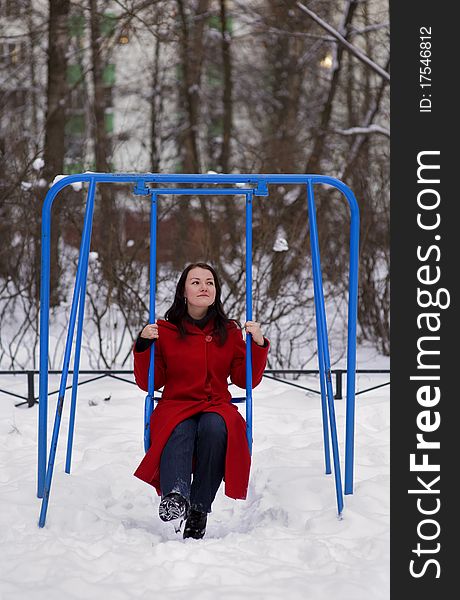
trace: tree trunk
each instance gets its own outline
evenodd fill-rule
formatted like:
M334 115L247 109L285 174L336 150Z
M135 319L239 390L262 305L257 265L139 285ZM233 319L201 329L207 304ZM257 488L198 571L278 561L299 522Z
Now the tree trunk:
M103 72L106 62L103 56L101 44L100 18L98 12L98 5L97 0L89 0L91 37L91 49L93 92L94 135L95 151L95 164L97 172L109 172L110 168L108 159L109 151L109 140L106 132L105 113L105 98ZM99 243L98 252L100 256L103 273L110 291L114 282L113 272L118 226L118 222L114 192L110 184L99 185L100 199L100 207L98 211L98 219Z
M183 148L182 154L183 158L183 168L185 172L201 173L201 163L198 140L200 93L203 55L204 46L203 39L205 16L209 6L209 0L198 0L196 10L192 16L187 15L183 0L177 0L180 18L180 48L182 69L183 73L181 90L182 100L184 104L187 119L182 140Z
M229 173L231 169L230 164L232 127L233 113L233 100L232 95L233 91L232 72L231 42L230 33L227 28L227 13L226 0L220 0L220 15L222 38L222 50L223 82L222 99L223 107L223 131L220 161L221 172L225 173Z
M47 108L45 126L44 159L43 177L47 184L44 190L42 201L55 176L64 172L66 108L68 97L67 70L67 52L69 40L68 31L68 21L70 4L70 0L49 0L48 54L47 99ZM60 233L62 208L59 200L54 204L53 217L53 225L51 231L50 295L51 306L59 305L59 296L58 287L60 271L60 264L58 248ZM36 244L37 285L36 293L39 298L40 248L40 234L38 230ZM41 218L38 214L37 224L41 224Z
M160 47L161 41L157 36L155 43L152 83L152 90L150 112L151 117L150 128L151 147L150 148L150 157L151 171L155 173L159 171L161 147L158 139L159 133L159 127L162 110L162 103L163 95L160 89Z
M334 99L337 91L341 67L342 56L345 49L343 45L339 44L335 55L334 68L327 96L323 108L313 148L305 167L305 173L310 174L320 173L321 165L321 161L325 146L325 140L332 113ZM347 27L351 24L357 4L357 0L349 0L345 11L340 29L340 33L347 39Z

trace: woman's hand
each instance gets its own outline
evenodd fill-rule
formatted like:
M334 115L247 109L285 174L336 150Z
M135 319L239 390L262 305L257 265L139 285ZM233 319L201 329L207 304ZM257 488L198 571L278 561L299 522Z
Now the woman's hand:
M143 338L152 339L154 340L159 338L159 335L158 326L156 322L153 324L149 324L145 326L141 333L141 337Z
M252 334L252 338L255 343L260 346L263 346L265 342L259 323L254 321L248 321L245 323L245 327L246 333Z

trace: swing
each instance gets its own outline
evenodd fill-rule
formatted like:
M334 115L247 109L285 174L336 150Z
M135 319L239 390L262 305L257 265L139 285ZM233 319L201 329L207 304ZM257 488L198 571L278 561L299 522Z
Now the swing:
M45 525L70 361L71 350L78 316L67 451L66 472L70 471L84 312L87 274L96 188L97 183L135 183L134 194L151 197L150 240L150 320L155 322L157 197L164 194L185 195L246 195L246 320L252 320L252 208L253 196L268 197L268 184L302 184L306 186L310 227L315 310L316 318L325 464L326 475L331 473L329 430L331 438L338 515L343 511L343 496L329 352L313 185L324 184L336 188L345 196L351 212L347 355L347 393L345 447L345 494L353 494L354 421L355 407L356 336L358 279L359 209L353 193L342 181L322 175L278 175L274 174L254 175L192 175L83 173L64 177L54 184L47 193L42 212L40 318L39 426L38 437L38 467L37 496L42 499L39 528ZM52 204L58 193L67 185L89 182L83 230L66 342L61 379L48 461L47 465L48 353L49 349L50 272L50 237ZM251 335L246 335L246 396L232 400L246 403L246 433L250 452L252 452L252 370ZM154 350L152 345L148 383L148 392L144 407L144 450L150 447L150 419L154 406ZM219 187L207 188L149 188L147 184L223 184L239 186L232 188Z
M253 194L267 196L269 191L264 188L260 191L252 189L242 189L216 188L204 190L188 189L151 189L138 185L133 192L137 195L151 195L150 227L150 286L149 307L150 323L155 323L156 272L157 224L157 195L244 195L246 200L246 321L252 320L252 210ZM249 333L246 337L246 396L232 398L233 403L246 402L246 435L250 453L252 454L252 355L251 340L252 336ZM150 435L150 419L155 406L154 389L154 363L155 343L151 347L148 380L148 391L144 405L144 448L146 453L149 449L151 444Z

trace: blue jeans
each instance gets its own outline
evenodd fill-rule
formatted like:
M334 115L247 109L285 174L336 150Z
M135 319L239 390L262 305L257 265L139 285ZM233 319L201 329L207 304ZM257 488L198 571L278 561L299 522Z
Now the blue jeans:
M190 503L192 509L207 513L211 512L211 506L224 475L226 450L227 446L227 431L224 419L217 413L208 412L198 414L179 423L172 432L162 452L160 464L160 480L162 497L172 492L177 492L184 496ZM192 482L193 457L195 457L195 465Z

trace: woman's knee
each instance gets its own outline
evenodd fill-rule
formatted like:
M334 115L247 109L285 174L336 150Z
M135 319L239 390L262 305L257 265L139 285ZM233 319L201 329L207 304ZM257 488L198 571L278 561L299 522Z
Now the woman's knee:
M208 412L210 413L204 413L200 415L200 419L198 425L198 434L217 439L226 439L227 435L227 430L226 426L225 421L222 416L216 413Z
M192 418L186 419L177 424L171 434L170 438L174 438L193 437L195 436L196 430L197 425L195 420L192 416Z

